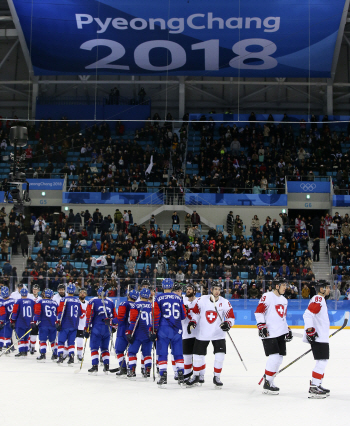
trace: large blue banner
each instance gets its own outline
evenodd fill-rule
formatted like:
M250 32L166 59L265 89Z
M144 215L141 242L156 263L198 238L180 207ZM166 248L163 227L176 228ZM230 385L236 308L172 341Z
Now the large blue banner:
M326 182L303 181L288 181L287 183L288 193L330 193L331 188L330 185L330 181Z
M81 193L71 192L64 192L62 196L62 202L68 204L66 203L77 204L149 204L158 205L163 204L163 195L158 193L115 193L85 192Z
M350 195L333 195L333 206L336 207L349 207L350 205Z
M62 190L64 181L63 179L27 179L27 180L29 184L29 189L32 190Z
M283 194L221 194L215 193L211 194L201 193L197 194L193 193L185 194L185 205L203 205L242 206L287 206L287 195Z
M171 1L155 0L149 2L138 0L8 0L14 3L32 59L36 75L63 74L128 74L159 75L168 73L174 75L192 75L258 77L330 77L332 60L345 0L244 0L221 1L203 0L175 0Z

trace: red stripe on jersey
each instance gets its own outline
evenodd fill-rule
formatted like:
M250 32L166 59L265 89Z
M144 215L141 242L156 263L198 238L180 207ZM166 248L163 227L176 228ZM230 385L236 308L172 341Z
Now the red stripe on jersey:
M83 350L83 347L77 347L77 350Z
M130 325L135 323L137 319L138 315L138 310L134 308L130 309Z
M214 367L214 372L217 373L221 373L222 369L220 368L221 369L217 368Z
M192 368L192 364L187 364L189 365L185 364L184 367L185 369L189 369Z
M129 361L133 361L137 360L137 357L131 357L133 356L129 357Z
M321 308L321 304L313 302L309 304L308 309L311 313L316 314L318 314L320 312Z
M117 359L122 358L120 357L124 357L124 353L119 353L121 354L117 354Z
M144 361L150 360L153 358L150 356L146 356L144 359Z
M156 303L155 301L154 306L154 317L153 319L154 325L157 329L158 328L161 312L160 308L157 301Z
M263 303L259 303L256 309L255 313L263 313L261 314L265 313L266 309L266 305Z
M59 305L57 310L57 314L61 314L63 310L64 305L64 301L61 301Z
M166 365L167 363L167 361L158 361L158 365Z
M0 309L0 316L6 315L6 310L4 306L1 306Z
M74 349L75 347L75 345L72 345L67 348L69 349Z
M205 369L206 367L205 363L204 365L203 365L199 367L195 367L194 365L193 370L196 371L200 371Z
M182 359L178 359L180 360L175 360L175 363L184 363L184 360ZM173 363L173 365L174 365L174 364Z
M34 306L34 314L40 316L41 314L41 303L39 302L40 303L36 303Z
M109 356L109 351L106 351L101 354L102 357L107 356Z
M92 306L93 305L88 304L86 312L86 323L89 324L90 324L90 319L93 313Z
M173 359L172 364L173 365L175 365L175 361Z
M313 370L312 375L313 378L321 380L324 376L324 374L320 374L316 372L314 372Z
M267 370L265 370L265 375L272 376L276 373L275 372L271 372Z
M225 313L225 318L228 319L230 318L235 319L235 317L232 307Z
M83 319L86 313L86 310L82 309L82 316L81 314L80 319Z
M98 351L91 351L91 356L98 355Z
M18 312L19 305L17 304L19 303L15 303L13 306L12 314L11 315L11 319L12 319L16 320Z
M119 307L117 315L118 320L120 321L124 320L124 319L126 315L126 307L127 306L123 305Z

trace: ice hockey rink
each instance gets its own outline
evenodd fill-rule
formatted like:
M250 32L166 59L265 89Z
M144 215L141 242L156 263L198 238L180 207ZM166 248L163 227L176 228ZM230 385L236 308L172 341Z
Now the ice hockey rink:
M327 367L323 385L331 391L331 396L322 400L308 400L308 385L314 363L312 353L306 356L277 377L275 381L281 392L276 396L262 394L262 386L257 385L264 372L265 356L255 328L234 328L230 331L248 369L246 373L229 339L227 342L227 353L221 378L224 385L222 390L216 390L212 382L213 361L214 357L210 349L207 357L206 382L203 386L191 389L181 388L173 378L172 367L168 366L168 384L166 389L159 389L152 379L146 381L140 377L140 365L138 361L136 381L116 378L115 374L104 375L101 367L97 376L89 376L87 370L92 365L88 350L81 373L73 374L78 367L77 360L74 367L63 366L59 367L50 360L43 364L36 361L37 354L20 360L15 359L13 355L9 357L2 356L0 360L2 421L8 423L16 421L30 425L85 425L108 424L159 425L211 425L232 423L240 426L261 425L291 426L312 425L347 425L350 399L349 383L350 373L348 366L350 350L350 330L344 329L330 340L330 360ZM287 355L282 367L305 352L310 347L295 336L293 341L287 344ZM111 368L117 367L117 360L111 356ZM302 333L299 328L295 332Z

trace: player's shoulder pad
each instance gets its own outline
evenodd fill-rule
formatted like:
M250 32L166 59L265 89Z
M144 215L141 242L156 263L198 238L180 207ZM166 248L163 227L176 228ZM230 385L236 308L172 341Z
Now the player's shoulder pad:
M88 303L91 304L93 303L91 302L93 302L97 299L99 298L96 297L94 297L90 299Z
M113 300L111 298L107 297L104 299L114 304Z

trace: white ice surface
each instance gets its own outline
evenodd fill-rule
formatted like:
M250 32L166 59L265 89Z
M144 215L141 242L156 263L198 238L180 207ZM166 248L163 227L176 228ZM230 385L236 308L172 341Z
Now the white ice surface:
M91 365L90 353L86 357L81 374L73 374L78 367L76 360L73 369L67 366L59 367L48 359L45 364L37 363L34 356L28 355L27 359L1 356L0 362L2 422L9 424L25 424L29 426L77 425L82 426L98 425L153 426L217 425L252 426L264 425L273 426L297 426L308 425L327 426L350 425L349 410L350 397L349 378L350 330L343 330L330 340L330 360L327 367L323 385L331 390L331 396L323 400L309 400L307 396L309 382L314 362L311 353L276 377L275 384L280 387L280 396L262 395L262 386L257 385L263 373L266 359L256 329L232 329L231 334L249 370L245 371L231 343L227 339L227 353L221 377L224 386L222 390L215 390L212 382L214 357L210 345L207 358L206 382L203 386L192 389L181 389L173 378L172 367L168 366L168 389L159 389L152 379L146 382L139 376L140 364L137 369L138 375L137 380L116 379L115 374L104 375L101 367L97 377L86 374ZM287 354L282 367L306 351L310 347L297 338L287 345ZM114 355L111 359L111 368L118 367Z

